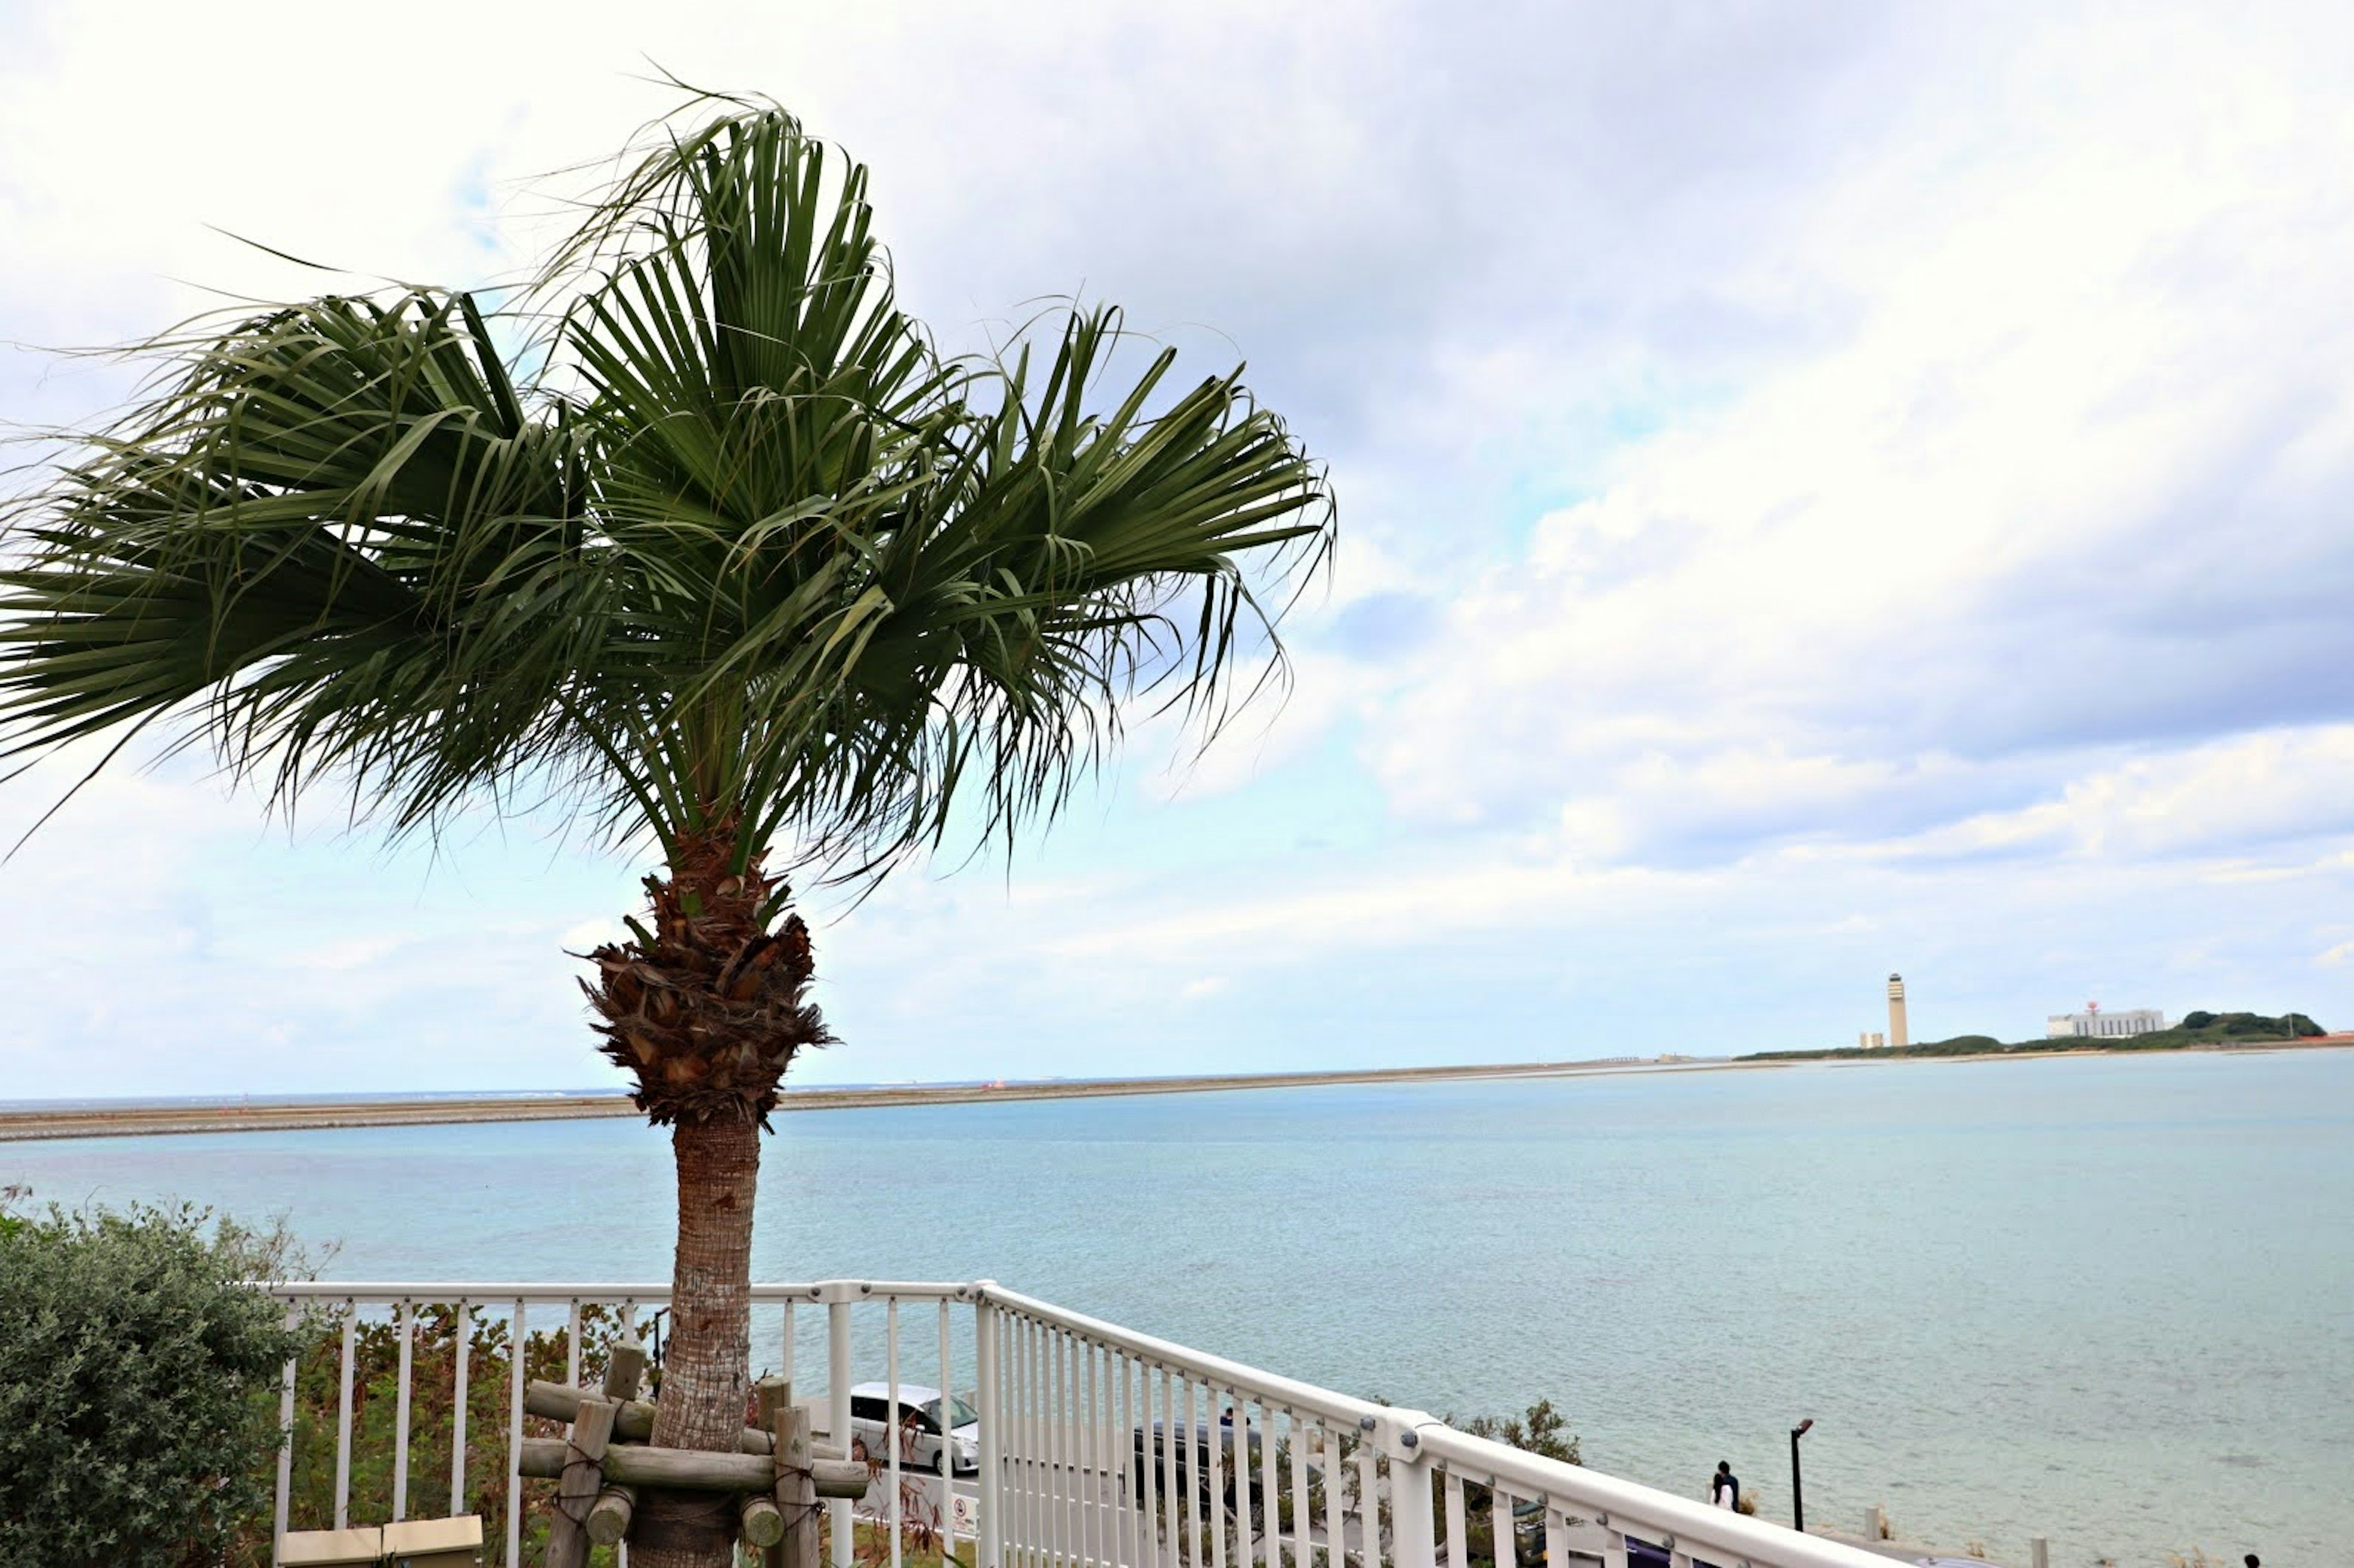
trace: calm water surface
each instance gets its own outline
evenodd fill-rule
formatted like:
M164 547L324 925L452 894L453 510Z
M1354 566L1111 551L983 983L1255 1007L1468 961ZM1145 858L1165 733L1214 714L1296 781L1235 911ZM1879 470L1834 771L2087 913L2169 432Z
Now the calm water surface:
M2170 1550L2300 1565L2354 1561L2354 1051L1862 1065L842 1111L781 1117L767 1156L754 1262L759 1277L994 1277L1032 1294L1267 1368L1444 1413L1504 1412L1546 1395L1570 1414L1591 1465L1696 1497L1720 1457L1787 1518L1787 1428L1805 1416L1808 1515L1851 1529L1878 1502L1908 1536L2023 1561L2030 1535L2051 1537L2055 1564L2162 1564ZM330 1275L383 1279L666 1279L672 1199L666 1140L627 1122L213 1135L0 1147L0 1177L61 1202L184 1198L249 1216L286 1211L304 1236L341 1244Z

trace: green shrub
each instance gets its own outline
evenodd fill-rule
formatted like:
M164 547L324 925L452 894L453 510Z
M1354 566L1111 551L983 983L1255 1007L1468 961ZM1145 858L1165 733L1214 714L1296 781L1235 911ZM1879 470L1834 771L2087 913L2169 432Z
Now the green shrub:
M1485 1415L1457 1423L1451 1415L1446 1420L1468 1434L1495 1441L1539 1457L1572 1465L1583 1465L1579 1436L1567 1431L1565 1419L1546 1398L1538 1400L1521 1416L1499 1417Z
M243 1522L269 1509L277 1441L276 1397L282 1363L294 1346L278 1305L239 1284L276 1261L272 1236L258 1236L193 1209L136 1208L124 1213L0 1216L0 1564L69 1565L124 1563L187 1564L221 1562Z

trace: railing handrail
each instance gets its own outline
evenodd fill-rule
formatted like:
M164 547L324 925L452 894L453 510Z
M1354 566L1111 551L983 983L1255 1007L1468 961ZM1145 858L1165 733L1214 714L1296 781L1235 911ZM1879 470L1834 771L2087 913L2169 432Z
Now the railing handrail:
M520 1300L532 1304L557 1302L659 1304L670 1300L672 1283L410 1282L255 1281L255 1288L278 1299L363 1302L369 1304L429 1303L465 1301L488 1305ZM991 1283L832 1279L808 1282L754 1284L748 1299L760 1305L828 1303L837 1300L927 1299L975 1300Z

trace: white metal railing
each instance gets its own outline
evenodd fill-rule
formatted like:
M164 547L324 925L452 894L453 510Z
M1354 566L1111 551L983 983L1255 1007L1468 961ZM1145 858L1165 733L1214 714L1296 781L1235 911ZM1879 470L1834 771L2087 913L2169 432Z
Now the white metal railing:
M863 1372L888 1387L887 1430L898 1430L898 1389L937 1370L939 1390L977 1389L980 1472L970 1479L970 1531L955 1531L953 1444L942 1435L934 1497L949 1546L970 1533L969 1568L1886 1568L1877 1555L1460 1433L1426 1414L1352 1398L1057 1308L986 1282L832 1281L754 1286L754 1367L793 1379L799 1342L822 1324L824 1432L845 1447L854 1435L850 1391ZM308 1308L340 1317L331 1522L344 1528L352 1512L355 1337L366 1322L396 1340L390 1499L368 1500L368 1516L400 1520L408 1504L416 1324L431 1308L454 1308L449 1512L468 1512L470 1324L483 1318L506 1323L505 1537L487 1560L512 1566L523 1560L522 1452L529 1325L563 1314L565 1376L580 1379L585 1308L619 1308L632 1325L668 1304L668 1285L285 1283L265 1287L287 1302L290 1324ZM851 1568L854 1513L887 1533L892 1568L920 1490L910 1483L914 1455L888 1443L868 1502L830 1504L832 1568ZM289 1362L282 1385L275 1529L282 1535L292 1521L297 1365ZM935 1305L935 1331L907 1344L905 1306Z

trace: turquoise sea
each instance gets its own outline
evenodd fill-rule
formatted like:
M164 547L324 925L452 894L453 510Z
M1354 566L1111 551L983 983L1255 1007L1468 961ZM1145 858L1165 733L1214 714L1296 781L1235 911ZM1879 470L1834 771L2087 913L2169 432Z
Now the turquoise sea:
M1787 1518L1787 1429L1805 1416L1808 1516L1852 1529L1877 1502L1908 1537L2024 1562L2029 1536L2049 1536L2055 1564L2165 1564L2169 1552L2287 1565L2354 1563L2354 1051L2313 1052L1834 1065L822 1112L780 1117L765 1163L755 1268L764 1277L981 1277L1266 1368L1443 1413L1506 1412L1545 1395L1569 1413L1590 1465L1696 1497L1720 1457ZM597 1121L0 1144L0 1178L59 1202L187 1199L248 1216L284 1211L305 1237L339 1245L330 1277L497 1279L666 1279L672 1203L666 1140L635 1123Z

